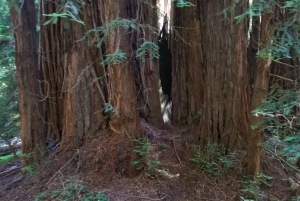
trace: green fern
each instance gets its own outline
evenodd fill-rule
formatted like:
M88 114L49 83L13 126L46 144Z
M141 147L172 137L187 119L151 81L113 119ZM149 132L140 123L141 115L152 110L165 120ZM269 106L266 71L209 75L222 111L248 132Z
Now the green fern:
M188 7L195 6L195 5L188 1L182 0L172 0L172 2L178 1L177 2L176 6L179 7L183 8L184 7Z
M82 39L80 41L87 39L88 43L88 45L91 45L91 34L95 33L96 37L98 38L96 46L98 48L105 42L106 38L109 34L113 34L115 30L115 28L119 27L119 26L125 29L130 29L128 28L135 29L136 29L136 21L134 20L125 19L119 18L115 18L117 19L112 20L107 24L103 26L98 27L94 29L92 29L86 32Z
M43 14L43 16L51 17L50 20L46 21L43 25L47 25L51 23L54 24L55 24L58 22L58 18L63 18L63 23L65 28L69 28L69 20L74 21L76 22L84 25L85 23L79 18L79 14L81 13L80 9L85 6L85 3L83 1L79 0L65 0L61 2L57 10L57 14L56 12L51 14Z
M159 58L159 46L154 43L150 41L145 41L139 48L137 51L137 53L136 57L139 58L144 62L145 62L146 56L147 55L148 55L150 59Z
M112 65L116 64L120 64L121 63L125 60L126 60L126 56L124 52L123 51L118 49L115 53L111 54L108 54L106 55L106 59L100 63L100 64L104 66L105 65L112 64Z

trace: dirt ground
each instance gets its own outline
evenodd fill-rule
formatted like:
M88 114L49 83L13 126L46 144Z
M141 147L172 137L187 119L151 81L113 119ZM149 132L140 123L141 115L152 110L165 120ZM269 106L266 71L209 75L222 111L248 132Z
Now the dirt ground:
M47 162L43 168L36 170L21 171L20 165L20 161L16 159L0 166L0 200L4 201L51 200L67 200L68 196L72 200L84 200L87 194L83 191L78 191L78 187L86 186L85 189L94 194L99 193L105 194L110 201L132 201L153 200L174 201L223 200L227 201L236 200L242 200L255 191L256 196L252 200L292 200L293 196L297 195L296 188L292 189L291 184L297 185L297 174L291 172L287 166L269 153L264 153L263 173L273 178L266 182L260 182L259 190L254 183L247 183L248 179L244 177L245 164L244 159L246 154L242 153L236 155L233 167L220 176L211 176L208 172L198 169L194 163L190 160L195 154L195 147L192 136L192 132L187 129L168 128L167 130L159 130L150 126L142 122L143 135L151 138L151 143L156 145L154 151L159 154L156 155L160 163L153 172L145 171L141 171L137 177L130 179L124 177L121 173L117 174L106 174L99 170L97 165L100 159L96 157L105 149L99 148L99 142L106 142L100 137L95 136L90 139L89 146L85 146L70 153L59 154ZM67 162L61 163L59 158L68 157ZM55 192L66 193L64 196L55 196ZM72 197L67 193L73 191L75 195ZM72 187L77 190L72 191Z

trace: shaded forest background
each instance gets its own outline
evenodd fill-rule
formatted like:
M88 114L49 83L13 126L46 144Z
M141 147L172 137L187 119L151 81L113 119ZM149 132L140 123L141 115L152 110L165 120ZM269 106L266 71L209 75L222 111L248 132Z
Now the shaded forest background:
M47 1L25 1L21 2L13 1L1 1L2 16L1 36L1 110L0 121L1 139L13 149L11 140L20 133L22 144L22 166L36 171L39 179L52 178L71 161L75 161L77 171L86 172L90 167L100 174L117 175L124 178L135 178L144 173L152 178L156 175L163 160L168 161L168 157L159 157L165 145L173 148L175 158L180 165L196 167L210 176L216 176L214 172L224 174L223 170L233 168L235 159L239 161L239 177L251 175L255 186L259 186L268 176L263 174L263 162L271 159L263 157L265 151L297 172L299 153L298 110L299 104L299 12L300 1L268 1L228 0L220 2L214 1L161 1L152 0L86 1L79 0ZM46 162L56 159L56 163L51 166ZM260 197L253 191L249 197ZM179 135L180 140L176 149L176 142Z

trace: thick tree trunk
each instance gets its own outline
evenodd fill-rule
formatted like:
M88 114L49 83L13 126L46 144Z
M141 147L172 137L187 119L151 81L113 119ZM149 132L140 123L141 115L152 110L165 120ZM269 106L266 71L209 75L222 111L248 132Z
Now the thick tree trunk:
M92 138L96 133L100 133L105 139L109 138L105 156L100 156L109 162L109 170L131 175L135 172L130 163L136 158L133 152L133 139L140 138L139 114L149 122L159 127L164 126L160 112L160 108L158 88L158 69L156 60L148 60L144 63L136 58L136 51L141 43L140 37L150 41L156 41L155 34L148 28L143 27L142 24L149 24L154 26L156 22L155 10L146 4L138 0L130 1L123 0L117 1L101 0L103 1L86 1L80 16L85 25L70 21L69 28L64 28L64 21L60 19L56 24L50 24L42 27L40 34L40 49L41 53L40 64L43 74L43 81L45 120L47 124L47 138L61 140L61 150L65 150L88 143L87 137ZM109 33L105 35L99 32L99 27L108 28L111 21L121 17L121 22L128 20L136 20L135 27L127 28L117 26L110 28ZM126 56L126 60L119 64L110 63L99 65L106 59L108 54L113 54L118 50L122 50ZM41 11L46 14L57 12L59 1L41 1ZM89 36L89 40L81 40L86 32L94 30ZM99 48L95 46L102 37L106 38ZM104 111L109 109L111 105L110 114L104 116ZM42 23L49 19L42 16ZM107 135L102 129L110 129ZM157 3L153 0L152 4Z
M44 148L44 133L43 114L41 106L41 96L39 88L39 79L37 46L36 29L36 14L34 1L25 1L16 6L20 9L19 13L15 8L16 8L15 2L9 2L13 5L10 10L10 13L14 28L14 34L16 46L16 60L17 76L19 95L19 102L21 126L22 154L34 153L33 157L29 157L24 158L23 163L25 166L32 161L34 157L40 159L43 154Z
M160 106L160 100L158 91L159 87L159 78L158 59L149 59L148 55L144 63L139 59L134 58L135 62L131 65L135 66L134 71L135 77L136 77L135 81L137 92L138 109L141 117L145 118L147 122L159 128L163 128L164 124L161 113ZM128 45L131 46L132 50L127 50L136 52L140 45L145 41L151 41L157 44L157 36L155 33L157 29L157 24L158 20L157 15L157 10L144 3L138 0L132 4L131 13L127 17L135 19L138 17L139 19L139 24L137 28L137 33L131 36L131 43L128 39ZM157 0L149 0L148 3L155 6L157 4ZM143 25L149 25L153 28L143 28Z
M173 66L172 73L172 120L174 124L191 123L194 117L203 110L205 72L204 65L205 59L203 53L204 46L203 39L203 33L202 26L200 22L200 12L199 7L177 8L175 1L172 5L171 14L171 40L172 62ZM196 1L190 1L192 3L197 5ZM198 4L202 4L199 1Z
M173 120L177 121L182 120L191 121L198 111L201 115L198 137L204 146L210 143L221 143L228 149L241 149L246 147L246 137L249 130L249 93L247 69L247 27L243 21L237 25L234 16L242 14L247 7L248 1L242 0L237 6L233 12L227 12L220 14L226 8L234 4L237 1L206 1L190 1L197 6L186 8L173 8L172 46L173 60L173 89L181 89L178 91L172 90L173 110Z
M269 75L269 71L271 60L264 59L262 58L258 58L257 65L255 71L255 76L254 87L251 99L251 110L255 109L261 105L263 99L267 98L268 89ZM251 129L248 139L247 158L247 168L249 174L254 175L261 171L263 143L263 132L261 128ZM271 42L271 38L273 35L273 30L269 28L272 23L273 18L274 14L272 11L266 11L262 13L259 45L260 43L259 50L264 49ZM250 120L250 125L255 125L261 120L261 116L255 116L251 115Z
M247 141L247 136L249 129L249 97L247 55L247 28L245 20L237 24L234 17L243 13L247 7L248 0L241 0L232 13L228 12L220 14L224 9L234 4L237 1L225 1L221 2L203 1L199 7L203 26L203 47L205 57L204 70L205 68L204 100L203 112L201 117L199 133L201 138L201 144L218 143L224 144L225 148L232 150L235 149L242 149L246 147Z

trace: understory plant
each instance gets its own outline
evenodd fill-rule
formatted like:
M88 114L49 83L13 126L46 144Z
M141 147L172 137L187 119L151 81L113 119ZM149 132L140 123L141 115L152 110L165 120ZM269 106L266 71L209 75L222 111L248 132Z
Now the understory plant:
M261 115L262 119L257 125L253 125L254 128L258 127L262 127L267 134L266 142L265 147L286 160L288 162L294 165L300 156L300 148L299 144L300 140L300 131L299 133L300 123L299 113L300 109L300 99L299 95L300 91L299 89L291 89L287 90L283 89L277 85L274 85L269 93L267 98L262 103L262 105L252 112L255 115Z
M157 167L160 163L158 159L159 154L160 153L155 151L157 150L156 147L158 145L152 144L150 143L148 139L142 138L141 139L135 140L134 140L136 144L134 151L136 153L139 155L139 160L133 161L132 164L137 166L137 169L143 169L149 172L153 172Z
M272 177L262 173L258 173L256 179L254 180L248 177L244 177L245 179L241 181L238 182L242 184L242 188L241 191L243 195L241 196L241 200L246 201L259 201L266 200L267 198L265 194L261 191L260 186L263 185L269 187L273 186L269 183L273 178Z
M34 201L37 201L50 200L46 198L51 198L51 200L69 201L73 200L88 201L96 201L94 200L101 201L108 201L108 197L104 194L102 193L97 193L90 191L88 191L86 185L84 185L72 179L69 180L68 180L63 184L63 188L49 192L43 192L38 195L35 199Z
M221 176L225 173L231 168L233 168L234 162L236 157L238 153L236 152L232 152L228 154L225 153L225 149L222 145L215 143L211 144L208 144L203 152L200 147L198 149L196 154L193 158L189 159L195 163L196 163L197 168L198 168L206 172L211 176Z

